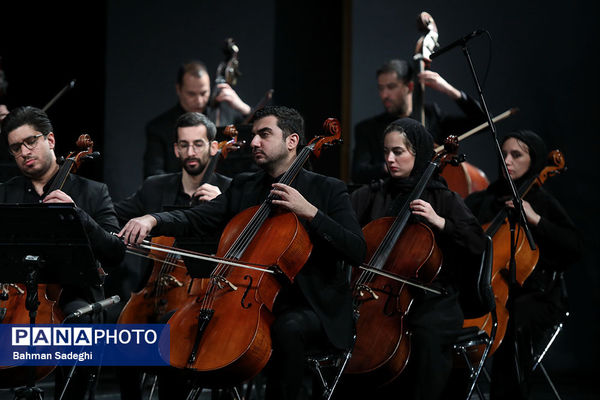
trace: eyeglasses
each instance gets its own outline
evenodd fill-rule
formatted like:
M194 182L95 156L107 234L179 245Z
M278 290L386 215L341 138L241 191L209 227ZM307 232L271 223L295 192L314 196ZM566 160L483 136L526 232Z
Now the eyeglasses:
M23 141L11 144L8 146L9 150L9 153L13 155L17 155L21 153L23 144L28 150L33 150L37 145L38 139L43 136L47 136L41 133L36 135L25 138Z
M185 152L187 151L190 146L193 146L194 150L198 151L203 149L206 145L206 143L202 140L197 140L192 143L187 142L183 141L177 142L177 145L180 151Z

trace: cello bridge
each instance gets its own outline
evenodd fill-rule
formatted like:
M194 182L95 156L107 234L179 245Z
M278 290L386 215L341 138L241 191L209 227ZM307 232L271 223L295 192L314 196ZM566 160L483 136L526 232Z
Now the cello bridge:
M357 286L357 289L360 297L362 297L366 294L363 292L368 292L368 293L374 300L378 300L380 298L379 297L369 286L362 284L361 284Z
M222 276L215 276L212 278L215 282L215 284L220 288L218 289L223 289L225 285L229 286L232 290L236 291L238 288L224 277Z
M182 287L183 283L171 275L165 275L161 276L160 281L161 286L171 286Z

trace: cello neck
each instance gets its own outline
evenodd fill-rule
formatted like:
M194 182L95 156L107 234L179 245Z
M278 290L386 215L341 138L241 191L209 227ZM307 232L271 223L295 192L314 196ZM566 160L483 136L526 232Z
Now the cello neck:
M225 257L234 259L238 259L244 252L272 211L271 201L275 199L275 195L269 194L262 204L230 248ZM282 176L279 181L279 183L290 185L296 177L308 159L312 151L312 147L309 145L302 149L294 161Z
M420 198L427 184L439 165L436 161L431 161L417 184L414 188L409 197L405 202L386 235L369 262L370 266L380 270L384 267L385 263L395 244L405 228L411 215L410 204L413 200Z
M221 149L219 149L216 154L212 157L211 158L207 167L204 173L201 184L207 183L215 172L217 164L221 155Z
M486 230L485 233L490 236L493 237L497 232L503 224L505 220L508 216L508 212L507 207L503 207L496 215L491 221L489 226ZM536 182L537 176L533 176L525 181L518 189L518 194L520 199L523 199L524 197L529 191L533 186L534 183Z
M75 164L73 160L68 157L61 166L58 171L47 193L51 193L55 190L61 190L65 184L66 180L74 165Z

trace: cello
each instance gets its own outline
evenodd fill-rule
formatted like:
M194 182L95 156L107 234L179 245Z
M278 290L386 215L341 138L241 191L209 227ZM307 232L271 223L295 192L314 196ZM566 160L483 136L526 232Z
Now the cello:
M171 365L195 372L198 384L205 386L230 386L251 378L263 369L270 357L271 351L270 325L274 319L272 311L276 296L282 286L281 279L293 282L295 277L307 261L312 251L312 244L307 232L294 213L286 212L272 205L272 201L278 199L271 193L261 205L249 208L236 215L224 229L217 254L219 261L211 276L206 292L177 311L169 321L172 335L179 340L171 342ZM324 125L330 136L317 136L302 150L279 180L282 184L291 184L301 170L311 153L319 155L323 146L339 142L340 135L339 122L329 118ZM231 268L225 259L239 265L245 264L247 268Z
M27 295L24 284L2 283L0 287L0 323L7 324L30 324L29 313L26 306ZM62 290L59 284L38 284L38 306L36 318L36 323L45 324L60 324L65 317L57 304ZM76 171L84 160L96 157L100 154L93 151L93 142L88 134L79 135L76 145L83 150L77 153L72 151L63 162L56 175L47 193L62 189L69 174ZM28 381L28 377L24 367L12 367L0 366L0 388L7 388L25 385ZM39 381L51 373L55 366L37 366L35 370L35 380Z
M483 171L473 165L463 161L462 162L444 169L441 173L451 190L456 192L464 199L468 194L486 189L489 185L489 181ZM417 18L417 28L423 35L418 40L416 46L414 59L417 64L417 74L423 72L430 63L429 57L439 46L438 41L439 33L433 17L428 12L421 12ZM425 113L424 99L425 89L425 84L418 82L415 86L414 101L415 113L422 125L427 127Z
M510 229L507 217L507 209L503 208L490 223L483 225L485 232L493 238L493 255L492 286L494 294L498 319L498 326L496 335L489 354L493 354L502 342L506 332L509 316L506 306L509 294L510 233ZM516 235L516 282L521 286L533 271L539 258L539 249L531 250L522 229L519 225ZM536 176L532 177L522 184L519 190L519 196L522 200L534 186L541 186L550 177L560 173L565 170L566 164L562 153L558 150L552 150L548 156L548 165ZM465 320L463 327L477 327L481 330L485 330L489 335L492 328L492 318L490 313L478 318ZM483 348L479 348L468 356L474 359L480 358L483 352Z
M117 323L122 324L145 323L159 323L166 314L177 309L185 304L190 294L199 294L203 292L206 284L205 279L192 280L182 259L178 256L152 249L146 257L154 261L153 269L146 285L142 290L132 294L119 316ZM219 142L217 153L211 159L204 172L203 183L205 183L214 172L219 159L225 159L230 151L234 151L242 145L237 140L237 131L233 125L228 125L223 133L232 139ZM152 239L152 245L163 248L176 247L175 238L161 236ZM198 204L195 196L191 201L192 205ZM134 250L128 249L128 251L138 255Z
M407 287L414 286L440 294L442 292L424 286L433 281L441 269L442 259L441 250L437 247L433 233L429 227L422 223L411 224L407 223L412 214L409 204L414 200L420 198L430 179L437 170L450 162L456 162L457 140L455 136L449 136L446 143L446 151L435 155L396 217L386 217L377 219L364 226L363 231L367 244L367 264L360 267L363 271L352 280L356 313L359 317L356 326L356 341L351 359L344 373L352 375L352 379L378 386L383 386L398 377L407 364L410 354L410 336L404 326L403 319L411 309L412 297Z

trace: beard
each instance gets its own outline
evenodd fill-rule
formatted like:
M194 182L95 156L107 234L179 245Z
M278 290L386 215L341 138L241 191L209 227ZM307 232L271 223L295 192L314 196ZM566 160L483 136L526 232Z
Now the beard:
M204 160L200 158L194 157L189 157L184 159L180 159L180 163L183 168L189 175L194 176L201 174L204 170L209 160ZM196 161L196 166L191 166L187 163L191 161Z
M288 153L283 145L281 148L271 152L269 156L261 150L253 149L253 158L256 165L262 169L268 172L272 172L281 161L287 157ZM259 156L257 159L257 155Z
M55 161L49 155L41 154L38 156L34 156L28 157L21 163L24 165L18 165L20 170L23 175L31 179L38 179L45 175L52 166ZM35 159L37 162L37 166L32 168L25 167L25 163L31 159Z

